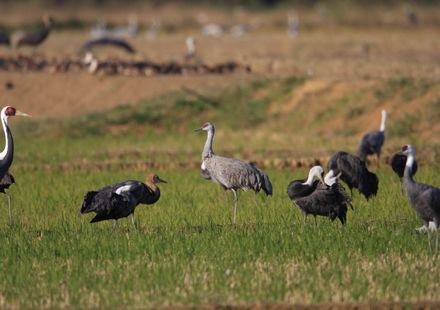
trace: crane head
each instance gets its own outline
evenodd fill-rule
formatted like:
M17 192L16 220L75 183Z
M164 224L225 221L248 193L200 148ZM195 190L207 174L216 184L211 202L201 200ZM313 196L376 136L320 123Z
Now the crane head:
M204 123L200 128L194 130L197 131L208 131L212 129L214 129L214 125L212 123L208 122Z
M411 145L404 145L402 148L402 154L407 155L416 153L415 152L415 150L413 146Z
M168 182L162 179L156 174L152 173L147 176L147 182L145 183L149 184L149 183L151 184L166 183Z
M7 106L3 108L1 112L1 115L6 117L15 116L25 116L29 117L31 116L27 114L22 112L11 106Z

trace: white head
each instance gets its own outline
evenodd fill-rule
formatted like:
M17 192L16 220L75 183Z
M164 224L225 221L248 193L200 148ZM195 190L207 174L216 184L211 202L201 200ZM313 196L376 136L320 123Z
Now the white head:
M31 116L27 114L22 112L11 106L6 106L1 110L0 114L2 119L7 120L9 117L14 116L25 116L29 117Z
M333 170L331 170L325 175L324 180L324 182L327 186L331 186L337 182L337 180L341 175L341 173L335 176Z
M382 110L381 115L382 113L381 122L380 131L385 131L385 127L386 123L387 114L386 110Z
M307 185L312 185L313 181L315 178L315 177L321 180L322 180L323 170L324 169L320 166L315 166L311 168L308 175L308 179L302 184Z
M415 156L415 148L411 145L404 145L402 148L402 154L405 155L409 156L410 155Z
M211 122L207 122L203 124L200 128L194 130L197 131L212 131L210 130L214 131L214 126Z
M188 53L194 54L196 49L196 45L195 47L196 42L194 38L195 37L190 36L186 38L186 45Z

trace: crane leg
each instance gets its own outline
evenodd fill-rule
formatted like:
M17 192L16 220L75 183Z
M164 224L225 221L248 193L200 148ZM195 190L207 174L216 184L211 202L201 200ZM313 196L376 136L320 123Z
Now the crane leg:
M113 231L116 230L117 226L117 220L111 220L113 221L112 228Z
M378 152L377 155L377 168L381 167L380 166L380 152Z
M232 191L234 194L234 208L233 223L234 224L236 223L236 219L237 205L238 199L237 194L235 189L232 189Z
M307 215L305 212L304 214L303 229L304 232L306 225Z
M436 254L438 253L439 239L439 233L437 228L436 233L436 243L435 250Z
M431 241L430 231L428 228L427 232L428 238L428 244L429 252L432 252Z
M317 220L315 215L314 218L314 226L316 230L317 224Z
M134 212L130 214L131 220L132 225L134 229L137 229L134 218Z

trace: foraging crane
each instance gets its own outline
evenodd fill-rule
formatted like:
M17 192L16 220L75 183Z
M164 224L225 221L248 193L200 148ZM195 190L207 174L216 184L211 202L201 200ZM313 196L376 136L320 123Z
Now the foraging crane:
M2 124L5 137L5 146L3 150L0 154L0 192L4 192L4 189L8 188L8 183L14 183L14 179L11 174L11 180L8 180L8 172L13 160L14 146L12 134L9 128L8 123L9 117L16 116L29 116L28 114L21 112L10 106L6 106L1 110L0 115L0 119ZM8 199L9 219L10 223L12 220L11 203L9 195L7 195Z
M334 154L330 159L328 163L328 170L333 170L336 172L341 173L340 179L344 181L348 186L352 196L352 188L356 188L364 195L367 200L372 196L376 195L378 190L378 179L376 175L368 170L364 161L354 155L341 151Z
M123 50L131 54L135 53L136 52L132 45L130 44L126 41L122 39L107 37L103 37L95 39L91 39L85 42L81 48L81 51L84 52L90 51L91 49L95 47L106 46L118 48Z
M359 155L360 159L367 163L367 155L377 154L377 165L379 168L381 149L385 140L385 129L387 114L386 110L382 110L382 115L380 129L379 131L373 131L368 133L364 135L360 143L359 150Z
M344 226L346 222L346 218L347 206L351 206L351 200L345 192L342 186L337 183L337 179L341 176L339 173L336 177L333 170L330 170L325 176L323 181L322 176L323 170L321 166L314 166L309 172L309 176L306 182L302 182L303 180L294 181L289 184L288 191L288 195L295 204L304 214L304 226L305 228L307 216L310 214L314 216L314 221L316 226L316 216L322 216L329 217L332 221L338 218ZM320 181L313 181L314 177L318 177Z
M117 224L117 220L130 215L133 227L136 228L134 217L135 208L140 204L153 204L159 200L160 196L160 188L155 184L162 183L168 183L155 174L149 174L146 179L145 183L133 180L124 181L119 183L106 186L96 191L90 191L86 193L80 212L83 213L95 212L96 216L90 221L93 223L105 220L113 220L113 229L115 229Z
M272 194L272 185L268 176L261 170L254 165L245 162L240 160L219 156L215 154L212 147L215 130L214 124L207 122L202 126L194 131L207 131L207 137L202 154L201 174L206 179L211 179L212 181L220 184L224 190L231 190L234 195L234 210L233 223L236 224L237 201L238 203L237 192L240 189L245 190L252 190L256 192L263 190L268 196Z
M52 28L53 22L52 18L46 15L43 18L44 28L40 30L22 35L18 40L16 44L18 48L22 46L31 46L35 48L37 47L45 41L49 35Z
M413 207L423 221L423 225L426 229L428 233L428 241L429 249L431 249L430 236L430 231L433 230L437 232L436 237L436 252L438 252L438 238L439 240L438 232L440 217L440 189L430 185L414 182L412 175L412 170L415 159L415 148L411 145L405 145L402 149L402 153L407 156L403 179L405 184L410 202ZM433 225L429 224L433 221Z

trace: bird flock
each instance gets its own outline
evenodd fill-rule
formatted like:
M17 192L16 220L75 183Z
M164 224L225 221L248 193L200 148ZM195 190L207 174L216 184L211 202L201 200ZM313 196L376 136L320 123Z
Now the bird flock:
M377 194L379 181L376 175L368 170L366 161L355 155L340 151L334 154L328 162L326 174L322 166L315 166L311 168L306 179L294 180L287 185L287 195L303 214L305 228L308 215L313 215L315 224L317 216L327 217L333 220L338 219L344 226L347 221L347 212L349 208L353 209L352 200L352 188L357 189L367 200ZM217 155L212 148L216 128L211 122L207 122L194 131L206 131L207 137L202 151L200 173L203 178L218 184L226 191L231 190L234 196L233 223L236 223L239 190L258 192L262 191L269 196L273 195L273 187L269 176L254 164L240 160ZM129 180L105 186L100 189L87 192L84 197L80 212L84 214L92 212L96 214L92 219L91 223L112 219L115 230L118 219L130 216L133 227L136 228L134 214L136 207L140 204L154 204L160 197L159 183L168 183L153 173L148 175L145 182ZM440 188L416 182L413 178L417 170L417 163L415 159L415 148L411 145L404 145L402 150L393 155L390 162L393 170L403 182L410 202L422 221L423 226L417 229L420 232L426 232L428 236L428 246L431 251L431 233L436 232L435 251L438 252L439 244L438 230L440 217ZM14 150L13 136L9 127L9 118L15 116L30 116L10 106L5 106L0 113L0 117L5 137L5 146L0 155L0 192L4 192L14 182L14 178L9 172L13 160ZM384 140L386 112L382 111L381 131L367 133L360 142L360 156L375 154L379 157ZM12 221L11 202L8 194L9 221ZM349 196L339 180L343 181L351 191Z

